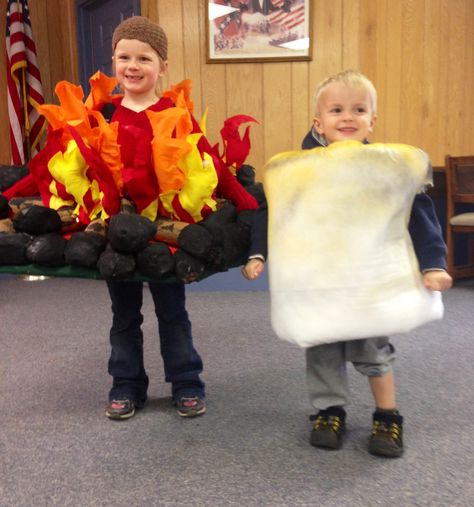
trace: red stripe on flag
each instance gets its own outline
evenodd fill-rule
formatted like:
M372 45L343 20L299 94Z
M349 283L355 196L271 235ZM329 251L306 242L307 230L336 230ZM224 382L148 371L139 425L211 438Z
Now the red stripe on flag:
M304 19L304 15L305 7L302 5L297 7L289 13L282 11L280 11L274 14L270 15L271 23L273 24L277 24L286 26L287 28L296 26L301 23Z
M38 151L40 138L45 126L45 119L36 112L35 105L44 103L40 72L38 66L36 56L36 49L32 36L27 0L8 0L7 5L6 34L6 57L8 104L11 146L11 160L14 165L21 165L27 163L31 157Z

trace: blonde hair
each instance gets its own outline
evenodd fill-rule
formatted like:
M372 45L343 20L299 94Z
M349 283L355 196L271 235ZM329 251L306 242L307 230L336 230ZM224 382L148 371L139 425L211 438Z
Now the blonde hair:
M376 115L377 109L377 92L372 82L364 75L357 71L351 70L346 70L328 77L321 82L318 86L315 93L314 97L315 113L319 114L319 99L324 90L330 85L334 83L341 83L351 87L361 87L367 90L369 94L372 109L372 113Z

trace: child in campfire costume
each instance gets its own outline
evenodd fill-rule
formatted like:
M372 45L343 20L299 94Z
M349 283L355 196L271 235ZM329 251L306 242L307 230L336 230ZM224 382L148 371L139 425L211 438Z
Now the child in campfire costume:
M308 338L306 353L306 374L311 404L319 412L310 418L313 422L310 441L313 446L337 450L342 446L345 429L345 406L349 401L346 366L346 362L350 361L358 371L368 377L375 404L372 432L369 442L369 452L376 455L398 457L403 453L402 427L403 419L397 409L394 377L392 366L395 356L395 349L386 336L364 338L365 334L349 341L334 341L312 347ZM313 127L303 140L302 149L327 150L327 161L348 150L378 149L376 145L363 146L376 121L376 92L374 86L365 76L353 71L346 71L330 77L320 84L316 93L316 109ZM450 288L452 281L446 270L445 256L446 249L432 203L428 196L423 192L417 194L413 203L409 225L409 232L422 274L421 289L431 297L432 291L441 291ZM265 203L260 208L256 218L249 260L242 270L246 279L254 279L262 273L267 252L267 208ZM353 285L351 278L358 279L359 273L352 272L354 276L349 275L339 283L346 284L347 301L354 300L358 294L358 287ZM339 304L340 316L329 319L329 329L337 324L336 319L345 320L345 307L342 299ZM343 255L341 265L346 266L354 253L349 250L335 255ZM330 222L337 211L330 209L330 202L328 208L324 208L323 221L328 217ZM328 299L335 282L332 274L328 272L329 288L327 295ZM382 271L391 263L394 259L381 259ZM315 306L313 320L318 327L318 308ZM332 146L328 146L338 141L345 141L345 146ZM349 230L341 224L342 238ZM314 243L326 241L325 237L319 236ZM303 295L307 287L298 287ZM278 230L272 230L275 237L279 234ZM351 222L350 210L346 221ZM300 318L304 320L303 314L296 311ZM306 236L317 233L305 231ZM366 280L362 277L362 291ZM292 262L290 258L285 259L287 264ZM269 289L273 290L271 278ZM325 172L322 165L320 175ZM306 174L316 171L315 167ZM321 298L326 293L322 289ZM398 319L403 320L403 313Z
M160 26L141 16L124 20L114 30L112 43L115 78L107 77L99 72L90 79L91 92L84 103L82 88L63 81L55 87L61 105L43 105L39 109L49 122L46 146L29 164L30 174L8 189L8 197L40 194L45 206L57 210L67 206L73 208L79 226L85 227L95 221L106 221L120 212L123 200L132 203L137 213L153 222L160 216L194 225L218 210L218 197L231 201L237 212L257 209L257 202L238 181L235 174L250 150L249 126L241 139L238 133L239 124L256 121L248 116L240 115L227 119L221 132L224 143L223 155L210 145L200 127L193 116L189 81L184 81L159 96L159 80L167 71L167 37ZM148 378L143 361L142 306L143 282L107 280L112 306L113 320L110 332L111 352L108 367L113 380L105 416L118 420L131 418L147 399ZM150 282L149 287L155 306L166 381L171 383L172 399L181 417L199 416L206 411L204 384L200 377L203 367L201 358L194 348L190 322L185 306L185 289L182 281ZM124 94L111 95L118 82ZM112 110L111 122L106 121L107 111Z

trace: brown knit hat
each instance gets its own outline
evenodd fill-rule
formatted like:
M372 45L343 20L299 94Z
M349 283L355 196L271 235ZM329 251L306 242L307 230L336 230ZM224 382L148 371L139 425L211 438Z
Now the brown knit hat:
M148 44L158 53L162 60L167 60L167 37L163 29L157 24L142 16L133 16L122 21L115 29L112 36L112 49L113 53L117 44L121 39L135 39Z

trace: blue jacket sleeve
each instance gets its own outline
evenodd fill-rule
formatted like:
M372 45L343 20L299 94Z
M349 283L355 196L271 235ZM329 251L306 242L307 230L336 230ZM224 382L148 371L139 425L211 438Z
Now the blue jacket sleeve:
M251 244L249 252L249 256L254 255L263 255L266 260L267 254L267 239L268 217L267 201L266 200L262 201L254 215L253 225L251 229Z
M416 195L412 208L409 224L409 231L420 267L421 272L431 268L439 268L446 269L446 257L447 249L442 234L442 230L436 215L432 200L426 193L421 193Z

